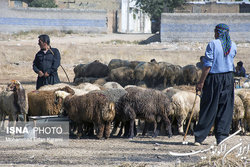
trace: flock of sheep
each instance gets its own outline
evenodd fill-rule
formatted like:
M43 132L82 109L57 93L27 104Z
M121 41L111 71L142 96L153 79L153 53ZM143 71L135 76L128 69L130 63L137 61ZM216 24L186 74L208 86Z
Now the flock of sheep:
M144 82L147 86L153 86L161 81L167 85L181 84L185 83L194 84L199 74L199 70L191 65L184 67L177 66L166 63L158 63L153 60L150 62L130 62L116 59L111 61L107 67L98 61L85 65L79 65L74 69L75 75L74 84L68 84L62 83L54 85L47 85L42 87L38 90L24 93L24 89L19 81L12 81L7 87L7 89L2 91L0 95L0 110L1 128L5 118L9 114L9 119L15 121L18 114L22 114L30 116L61 115L67 116L70 120L71 130L72 135L83 136L95 136L98 138L108 138L112 135L116 135L118 127L121 127L118 135L130 138L136 136L138 127L137 120L144 120L144 126L142 136L146 134L148 130L153 129L153 136L156 137L162 131L170 137L174 134L183 134L185 122L189 119L196 95L195 92L171 87L160 90L139 86L140 82ZM232 132L241 127L243 133L250 132L250 89L235 89L235 101L232 128ZM200 97L197 96L194 109L193 122L198 121L199 115L199 105ZM92 83L86 82L78 84L87 79L92 80Z
M201 70L194 65L187 65L183 67L165 62L156 62L155 58L149 62L135 61L130 61L118 59L112 59L107 65L102 63L97 60L93 62L86 64L81 64L77 65L74 69L75 76L74 83L78 84L87 81L93 83L95 82L98 83L103 80L116 82L123 86L130 85L145 85L153 88L159 85L163 85L165 89L167 86L195 84L199 78L201 74Z

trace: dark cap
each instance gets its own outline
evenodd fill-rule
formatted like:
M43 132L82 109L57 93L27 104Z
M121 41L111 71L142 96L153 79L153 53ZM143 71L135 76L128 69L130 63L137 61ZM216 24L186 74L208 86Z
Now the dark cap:
M48 44L49 46L50 44L50 39L48 35L44 34L43 35L39 35L38 38L43 42Z
M243 62L241 61L240 60L237 64L237 65L242 67L243 66Z

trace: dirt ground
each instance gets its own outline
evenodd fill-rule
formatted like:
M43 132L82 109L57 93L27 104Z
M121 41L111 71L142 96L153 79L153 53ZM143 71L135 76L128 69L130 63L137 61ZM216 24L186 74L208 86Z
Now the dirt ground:
M107 140L83 139L72 139L60 142L45 141L47 142L31 141L8 141L0 140L0 166L6 167L19 166L95 166L134 167L145 166L149 167L168 166L199 166L202 159L211 164L205 163L208 166L213 166L215 161L211 160L214 152L218 158L225 154L218 153L223 148L215 146L212 151L204 152L205 149L209 148L214 144L215 140L214 136L209 136L205 141L205 145L199 146L192 146L193 136L189 135L187 137L188 145L182 145L183 136L179 135L175 135L171 138L164 136L153 138L149 136L143 137L140 135L131 140L122 138L111 138ZM60 34L50 35L52 47L58 48L61 53L61 62L66 71L72 83L74 76L73 68L80 63L86 63L98 60L107 64L111 59L115 59L149 61L154 58L158 61L164 61L183 66L189 64L195 64L204 53L207 43L186 42L170 43L166 43L152 42L158 37L151 34ZM28 92L35 89L36 74L32 70L32 62L36 53L39 49L38 42L38 33L31 33L27 34L11 35L0 34L0 85L6 85L10 80L15 79L21 81ZM238 166L246 165L250 167L250 135L237 135L228 141L226 151L240 143L243 143L233 151L234 161L239 161ZM237 43L238 51L235 64L241 59L243 62L248 74L250 70L250 43ZM184 157L170 155L169 151L176 152L189 152L203 150L201 153ZM67 82L67 79L62 69L59 67L59 75L62 82ZM240 153L240 148L245 150L242 154L237 157L237 153Z

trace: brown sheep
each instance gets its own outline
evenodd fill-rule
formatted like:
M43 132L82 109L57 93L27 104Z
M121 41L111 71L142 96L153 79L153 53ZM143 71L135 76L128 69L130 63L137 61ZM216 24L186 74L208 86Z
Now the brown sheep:
M192 85L197 83L199 78L200 78L201 72L200 68L199 70L195 65L187 65L183 67L183 76L184 84L192 84Z
M113 59L109 62L108 67L110 71L117 68L122 67L126 67L130 66L130 62L127 60L115 59Z
M250 131L250 89L236 89L235 92L241 99L243 103L245 111L245 117L244 115L245 119L244 119L246 126L245 124L246 129L244 130L249 131Z
M240 126L242 130L243 135L245 133L245 129L244 125L245 119L244 121L245 115L245 111L243 103L240 97L235 93L234 98L234 107L232 123L232 131L234 132L238 130Z
M28 93L29 109L29 116L40 116L53 115L57 115L59 114L62 107L62 101L57 103L58 104L54 103L55 95L54 91L35 91Z
M28 93L29 109L29 116L40 116L55 115L59 115L62 111L62 100L60 100L55 103L55 91L62 90L72 94L75 94L75 91L68 86L64 87L53 90L43 91L39 91L39 90Z
M134 71L132 68L126 67L118 67L120 68L113 69L110 71L109 76L109 80L112 81L117 82L123 86L129 85L130 84L134 84L135 80Z
M84 125L85 124L94 124L95 127L97 127L97 138L99 139L105 136L106 140L110 136L111 124L115 116L115 105L114 103L109 101L108 97L106 96L102 93L98 91L94 91L81 96L77 96L67 95L65 96L61 94L65 91L57 91L55 96L63 98L64 100L63 105L64 109L70 120L74 121L76 123L80 126Z
M158 63L154 61L155 62L151 62L141 63L139 64L135 67L134 72L136 83L140 83L138 82L143 81L147 84L148 87L152 87L156 86L156 83L158 79L159 75L160 67Z

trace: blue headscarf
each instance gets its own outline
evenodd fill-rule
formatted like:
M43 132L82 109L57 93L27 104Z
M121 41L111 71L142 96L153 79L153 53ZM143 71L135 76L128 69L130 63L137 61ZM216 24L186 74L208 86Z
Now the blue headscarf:
M224 53L224 56L226 56L230 53L231 47L231 40L229 34L229 26L225 24L220 24L216 25L215 29L216 29L219 35L218 39L220 39L220 41L221 41Z

